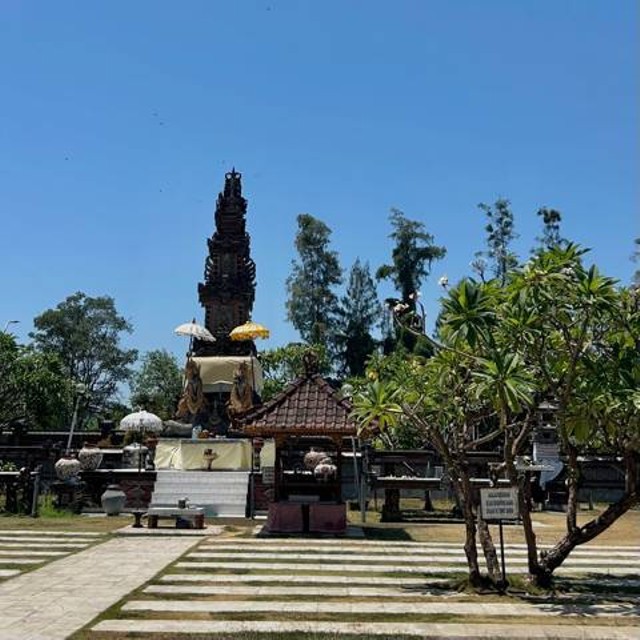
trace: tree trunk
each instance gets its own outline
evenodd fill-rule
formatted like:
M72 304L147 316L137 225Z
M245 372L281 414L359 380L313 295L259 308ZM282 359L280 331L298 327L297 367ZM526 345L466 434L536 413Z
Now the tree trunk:
M624 497L616 503L610 504L601 515L580 527L569 528L571 520L567 519L568 529L567 533L551 550L544 554L540 562L540 569L536 579L538 584L545 586L551 582L552 574L564 561L575 547L586 543L598 536L629 510L640 503L640 479L638 475L638 453L629 451L625 455L625 485L627 489Z
M469 581L474 586L479 586L481 583L481 576L478 562L478 558L476 542L476 528L475 515L473 511L472 494L471 486L467 473L452 469L452 473L458 473L458 480L454 482L454 486L456 487L465 524L465 530L466 538L464 548L467 560L469 573Z
M488 525L478 513L477 523L478 535L484 554L489 575L492 581L497 584L501 579L501 571L496 550Z
M531 506L532 502L531 493L531 476L530 472L525 472L524 477L520 485L519 496L520 512L522 520L525 539L527 545L528 567L529 573L535 580L540 572L538 559L536 535L533 528L533 524L531 516Z
M575 446L566 441L567 455L568 453L567 474L568 474L567 481L568 490L566 523L568 532L571 532L577 528L578 489L579 477L579 473L577 457L577 450Z

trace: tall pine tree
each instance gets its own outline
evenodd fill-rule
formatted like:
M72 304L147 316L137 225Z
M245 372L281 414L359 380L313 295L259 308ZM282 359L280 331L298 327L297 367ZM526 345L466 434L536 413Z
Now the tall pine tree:
M343 366L343 372L352 376L358 376L364 374L367 358L375 351L376 341L372 336L372 332L381 319L381 306L378 299L374 280L371 275L368 263L362 264L358 258L353 265L350 272L346 293L342 298L339 313L338 332L336 340Z
M538 210L537 215L542 218L543 224L543 231L542 236L538 237L537 240L542 250L555 248L566 244L568 242L560 235L560 224L562 220L562 216L560 212L554 209L544 207Z
M486 252L481 252L475 256L486 255L492 263L492 267L495 277L504 284L507 272L517 264L517 256L511 249L511 242L518 237L514 229L514 219L509 200L503 199L497 199L493 206L482 203L477 206L486 214L487 222L485 227L487 248ZM482 264L479 259L476 264Z
M298 229L295 241L295 246L300 258L292 262L292 272L287 281L287 318L293 325L307 343L322 345L330 349L334 346L336 316L338 311L338 299L334 289L343 280L337 252L330 249L330 228L321 221L308 214L302 214L297 217Z

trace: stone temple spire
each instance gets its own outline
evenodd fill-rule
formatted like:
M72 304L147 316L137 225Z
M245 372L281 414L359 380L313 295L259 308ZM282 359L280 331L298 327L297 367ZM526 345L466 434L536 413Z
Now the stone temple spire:
M232 342L228 337L230 330L250 319L255 296L255 265L250 255L250 237L246 230L247 200L242 197L241 174L234 169L226 174L224 188L217 198L215 214L215 231L208 241L208 255L205 263L204 282L198 285L199 300L205 311L205 325L216 338L216 343L195 342L195 354L199 356L249 355L256 351L253 342Z

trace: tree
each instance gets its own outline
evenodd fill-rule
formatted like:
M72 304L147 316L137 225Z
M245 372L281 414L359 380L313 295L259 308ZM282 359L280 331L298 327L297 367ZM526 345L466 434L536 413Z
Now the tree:
M483 254L491 261L494 274L499 281L504 284L507 272L517 265L517 258L510 248L511 243L517 236L514 230L514 219L509 200L503 199L497 199L493 206L482 203L478 205L479 209L485 213L488 221L485 227L487 248L486 252L479 252L475 257L480 258ZM478 271L482 260L475 260L474 267ZM479 274L483 277L483 273Z
M433 262L442 259L446 254L446 247L434 245L434 236L426 231L424 223L407 219L402 211L392 208L390 218L393 231L390 236L396 244L392 250L392 262L378 268L375 276L379 279L391 279L401 297L402 302L415 309L415 294L419 291L421 283L430 273Z
M375 284L370 272L368 263L362 264L358 258L351 269L346 293L342 298L338 318L336 342L343 362L343 369L349 376L361 376L364 372L367 359L376 348L376 342L372 335L372 331L381 318L381 307L376 293Z
M400 370L390 411L395 421L399 420L395 406L400 405L403 416L420 426L426 438L446 462L464 516L467 533L465 548L472 582L479 579L475 534L479 534L490 575L497 576L495 548L488 528L476 512L468 481L468 452L479 446L501 446L502 462L493 472L504 475L519 492L520 509L527 546L529 572L535 581L545 586L574 548L600 535L628 510L640 502L640 349L640 291L616 287L614 280L601 275L596 267L584 267L585 249L569 244L538 252L525 266L505 273L505 284L466 280L449 291L439 318L439 341L432 340L436 353L431 359ZM551 399L557 406L557 432L564 458L568 490L566 532L550 550L540 553L533 527L530 472L516 466L516 458L528 452L528 444L535 421L536 405L543 399ZM625 493L590 521L580 525L577 520L580 456L591 453L607 456L625 476Z
M130 366L137 358L137 350L122 348L120 341L122 334L132 332L132 325L117 312L113 298L107 296L91 298L80 291L64 299L55 309L49 309L34 319L35 331L30 334L36 348L44 354L56 356L63 365L66 376L72 384L83 383L87 391L86 398L79 406L79 414L84 421L90 406L98 411L117 395L119 385L129 379L132 372ZM66 413L69 420L72 409L69 402Z
M321 221L308 214L302 214L297 217L298 231L294 242L299 255L299 261L292 262L292 273L287 280L288 299L287 304L287 318L298 331L303 339L310 344L319 344L328 347L332 346L334 335L334 324L338 308L338 299L333 289L342 282L342 273L337 253L329 248L331 229Z
M142 358L142 365L139 371L133 375L131 386L132 393L131 402L133 406L140 406L158 415L165 420L173 417L183 386L183 376L175 356L163 349L148 351Z
M316 359L319 374L330 372L330 364L326 349L320 345L311 346L298 343L289 343L288 345L274 349L262 351L258 356L262 367L264 379L264 385L262 393L262 400L267 401L281 391L291 382L305 373L305 356L311 352Z
M33 348L18 345L14 337L5 332L0 332L0 427L5 427L17 421L23 421L43 430L64 428L69 425L65 422L65 409L69 402L71 390L61 363L55 356L36 352Z
M550 249L568 244L567 242L560 234L560 225L562 218L561 213L554 209L544 207L538 210L537 215L542 218L543 224L543 234L537 240L541 249Z
M634 252L632 256L632 261L636 263L640 262L640 236L634 240ZM640 286L640 269L637 269L634 274L633 279L634 284Z

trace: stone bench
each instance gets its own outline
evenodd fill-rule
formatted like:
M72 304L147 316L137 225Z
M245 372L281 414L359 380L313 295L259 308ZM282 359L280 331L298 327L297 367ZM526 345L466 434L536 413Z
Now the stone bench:
M150 507L147 511L147 525L149 529L153 529L157 528L159 519L174 519L176 528L180 519L188 520L192 520L195 529L204 529L204 509L200 507L188 507L184 508L174 507Z

